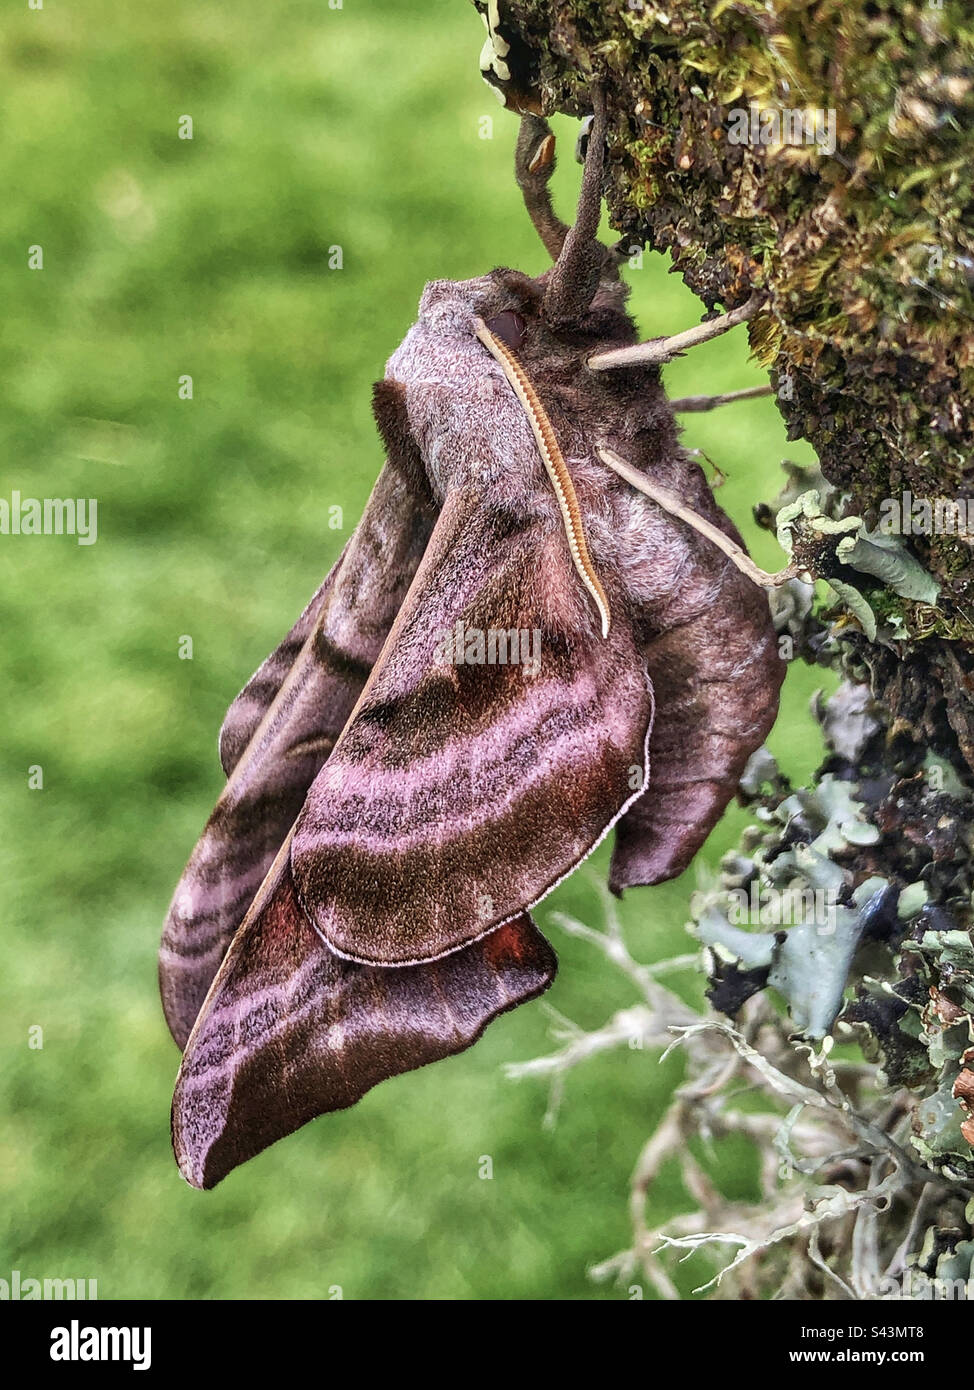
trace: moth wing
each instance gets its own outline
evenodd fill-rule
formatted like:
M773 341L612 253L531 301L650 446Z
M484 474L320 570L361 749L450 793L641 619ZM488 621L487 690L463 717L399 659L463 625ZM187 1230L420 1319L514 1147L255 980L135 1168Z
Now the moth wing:
M650 774L645 792L617 823L609 884L617 894L629 887L654 884L676 876L688 866L733 798L748 758L760 746L775 721L785 666L780 659L767 596L728 561L714 569L714 550L691 534L680 586L648 620L656 635L642 647L656 698L656 715L649 748ZM697 481L693 505L743 546L739 532L715 504L697 468L682 486L685 495Z
M282 852L250 914L232 942L187 1044L174 1093L172 1124L174 1150L183 1175L194 1187L211 1188L238 1165L321 1114L350 1106L379 1081L460 1052L474 1043L494 1017L542 992L555 976L555 954L527 916L520 916L465 949L436 962L405 968L369 967L346 961L329 951L307 921L295 897L287 854Z
M355 532L328 575L281 644L265 660L228 708L219 736L219 749L224 772L229 777L277 696L311 634L318 628L324 607L329 606L327 622L318 640L319 655L354 693L351 708L376 659L431 533L435 512L423 466L408 424L403 384L386 379L374 386L373 407L389 463L378 479Z
M284 643L264 664L230 709L222 743L229 778L177 887L165 924L159 956L160 987L167 1020L177 1044L183 1046L227 947L298 814L308 790L329 755L356 702L412 579L433 527L436 511L407 425L401 386L387 381L376 389L376 413L389 453L361 520L341 559Z
M283 641L263 662L230 705L220 730L218 744L221 763L226 777L230 777L264 718L276 700L285 681L318 623L322 611L342 571L347 553L346 546L332 569ZM370 663L361 673L360 690L371 668Z
M652 719L652 691L619 594L606 640L571 562L564 532L541 520L485 507L471 487L449 491L425 555L356 710L311 789L295 828L291 856L297 898L324 941L340 955L367 964L405 965L438 958L465 945L534 904L592 850L639 791ZM503 631L509 658L512 632L537 651L538 664L490 658L491 632L499 659ZM452 636L452 660L443 659Z

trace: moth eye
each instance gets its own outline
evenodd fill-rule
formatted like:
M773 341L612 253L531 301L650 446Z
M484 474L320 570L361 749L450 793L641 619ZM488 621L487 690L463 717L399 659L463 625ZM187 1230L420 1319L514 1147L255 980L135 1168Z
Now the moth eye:
M517 351L522 345L527 333L527 323L521 315L513 311L505 311L485 321L485 325L492 334L503 341L511 349Z

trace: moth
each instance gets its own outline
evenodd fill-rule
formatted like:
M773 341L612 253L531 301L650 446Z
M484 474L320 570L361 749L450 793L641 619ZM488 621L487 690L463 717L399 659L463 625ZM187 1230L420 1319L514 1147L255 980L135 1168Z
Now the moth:
M683 871L719 817L775 717L782 672L766 596L727 555L742 542L684 449L659 377L666 346L638 344L615 254L597 240L607 120L597 91L576 220L570 229L555 216L548 189L555 141L542 118L523 117L514 167L527 209L554 263L539 279L505 268L468 281L428 283L412 327L374 391L374 412L387 457L356 531L298 621L230 706L219 740L226 784L173 897L159 956L163 1010L182 1055L171 1114L174 1151L184 1178L201 1189L316 1116L352 1105L377 1082L467 1049L497 1015L537 996L552 983L557 959L529 912L615 829L610 878L614 891L657 883ZM645 494L654 487L699 520L709 536ZM538 634L537 662L511 659L515 638ZM629 481L605 465L609 458L629 469Z

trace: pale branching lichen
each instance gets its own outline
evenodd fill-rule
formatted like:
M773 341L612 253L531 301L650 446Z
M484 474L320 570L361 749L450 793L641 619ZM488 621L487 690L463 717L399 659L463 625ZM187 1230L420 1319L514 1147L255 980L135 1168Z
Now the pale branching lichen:
M629 1292L640 1276L662 1297L679 1297L674 1259L695 1252L712 1263L697 1287L725 1297L866 1298L970 1297L974 1178L974 910L974 794L938 756L892 740L884 711L864 686L846 683L817 709L829 753L814 786L793 791L765 749L753 757L741 784L756 819L737 850L724 857L718 882L703 885L692 899L691 934L704 946L712 1014L694 1007L663 982L667 974L694 964L693 956L645 967L629 954L614 903L606 893L604 930L558 915L554 923L593 945L630 980L640 998L593 1032L559 1024L560 1051L512 1069L513 1074L547 1076L552 1085L551 1119L571 1069L602 1050L629 1046L648 1052L678 1043L686 1058L686 1076L636 1164L631 1201L632 1245L592 1270L594 1278L617 1278ZM752 1140L759 1159L760 1200L753 1204L728 1201L687 1142L700 1134L712 1142L734 1136ZM658 1231L647 1221L653 1184L667 1160L678 1161L695 1208ZM935 833L918 839L915 824L935 826Z

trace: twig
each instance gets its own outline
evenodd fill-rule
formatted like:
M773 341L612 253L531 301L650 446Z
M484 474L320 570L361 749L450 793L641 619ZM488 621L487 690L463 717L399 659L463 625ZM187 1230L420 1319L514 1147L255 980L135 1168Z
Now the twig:
M761 307L765 296L755 292L743 306L670 337L659 338L631 346L595 354L588 358L587 364L592 370L599 371L642 365L665 364L693 347L713 339L753 317Z

